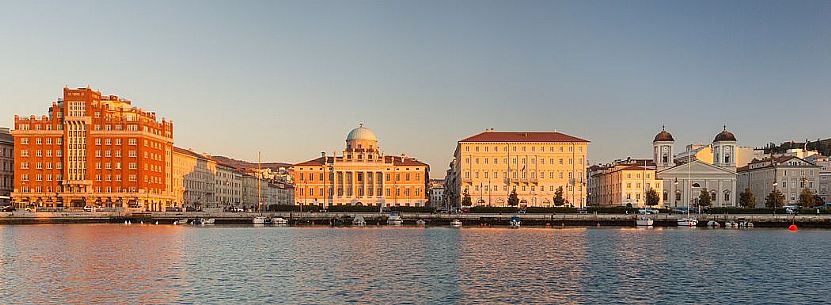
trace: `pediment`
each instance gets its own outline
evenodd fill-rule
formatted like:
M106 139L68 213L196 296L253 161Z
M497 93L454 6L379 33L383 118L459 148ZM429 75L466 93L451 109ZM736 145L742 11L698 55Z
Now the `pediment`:
M696 174L730 174L735 175L735 172L728 169L719 167L696 160L689 164L684 164L675 166L658 172L658 175L678 175L691 173Z

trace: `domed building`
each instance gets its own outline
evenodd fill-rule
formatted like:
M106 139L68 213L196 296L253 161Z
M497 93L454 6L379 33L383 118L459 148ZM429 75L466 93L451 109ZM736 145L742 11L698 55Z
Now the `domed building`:
M674 139L670 133L663 129L656 135L653 141L653 159L657 171L656 176L663 181L663 191L662 198L666 207L695 207L699 205L702 191L708 192L711 199L710 207L731 207L736 206L737 141L735 135L725 128L716 135L711 145L706 147L712 154L705 159L699 156L693 151L687 151L677 156L673 155L673 149Z
M388 156L381 153L375 133L361 124L356 128L351 130L346 136L346 148L339 154L328 156L323 151L318 158L293 165L290 171L295 184L295 200L297 204L311 204L326 207L337 205L392 206L407 206L422 207L426 205L428 197L427 186L429 179L429 165L403 154L399 156Z

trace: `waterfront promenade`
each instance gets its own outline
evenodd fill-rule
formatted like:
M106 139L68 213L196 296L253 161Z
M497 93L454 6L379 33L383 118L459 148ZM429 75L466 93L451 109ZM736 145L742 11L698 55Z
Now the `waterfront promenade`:
M121 223L128 221L133 224L148 223L171 224L175 221L185 219L214 218L217 224L249 224L255 216L265 216L270 218L281 217L296 225L350 225L353 218L360 216L364 218L368 225L385 225L389 214L383 213L338 212L270 212L266 213L204 212L36 212L16 211L0 213L0 224L78 223ZM423 220L430 226L447 225L454 219L461 220L465 226L505 226L512 216L519 216L525 226L633 226L637 215L631 214L531 213L527 214L501 213L469 213L451 214L429 213L400 213L406 224L415 224L417 220ZM793 222L801 226L831 228L831 215L827 214L816 215L812 214L793 215L787 214L693 214L699 221L700 226L705 226L707 221L714 220L721 222L728 220L748 220L760 227L785 227ZM654 216L656 226L675 226L677 218L686 217L686 214L659 214Z

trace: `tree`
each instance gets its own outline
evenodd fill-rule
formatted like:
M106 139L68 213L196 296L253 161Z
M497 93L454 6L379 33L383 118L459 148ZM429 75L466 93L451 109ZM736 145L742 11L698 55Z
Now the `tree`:
M463 206L472 206L471 198L466 189L463 194L462 205Z
M660 198L658 194L654 189L650 188L647 192L645 196L646 202L644 203L648 206L652 207L658 205L660 201Z
M799 204L803 207L812 207L816 205L816 201L814 195L814 194L810 189L806 188L804 188L801 192L799 198Z
M562 206L566 202L563 196L563 189L560 185L555 192L555 195L553 199L553 202L555 206Z
M751 190L747 187L740 195L739 202L742 207L747 208L753 208L756 206L755 197Z
M824 205L825 203L823 198L817 194L814 195L815 201L815 205L817 206Z
M777 189L775 189L768 194L765 200L765 206L769 208L780 208L785 205L784 204L785 200L785 196Z
M515 189L513 189L509 196L508 201L508 205L511 206L518 206L519 202L519 199Z
M699 203L698 201L699 206L703 206L704 207L710 206L712 198L711 198L710 194L707 190L703 189L702 189L699 196Z

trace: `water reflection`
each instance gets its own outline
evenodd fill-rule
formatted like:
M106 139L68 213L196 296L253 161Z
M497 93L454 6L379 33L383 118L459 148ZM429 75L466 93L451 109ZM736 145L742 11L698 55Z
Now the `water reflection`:
M805 230L795 234L779 230L713 230L577 228L535 229L465 228L461 229L376 226L357 228L302 227L103 225L33 225L25 226L0 226L0 303L382 303L714 303L718 302L829 303L829 297L823 292L825 272L831 260L825 254L831 246L830 232Z

